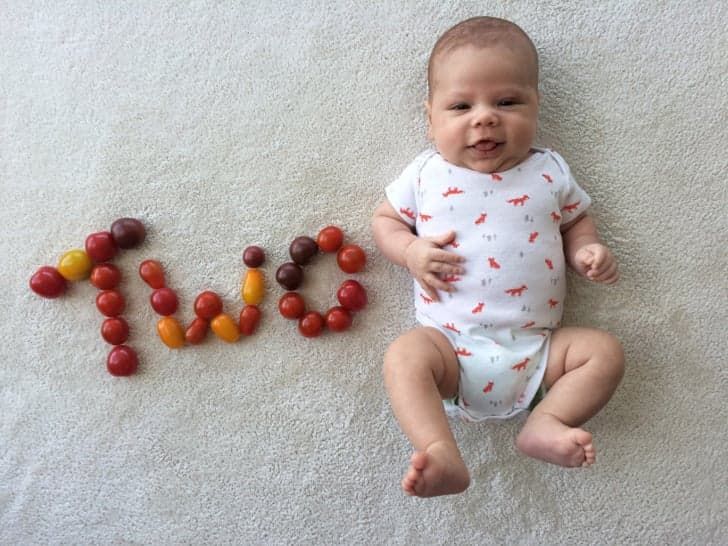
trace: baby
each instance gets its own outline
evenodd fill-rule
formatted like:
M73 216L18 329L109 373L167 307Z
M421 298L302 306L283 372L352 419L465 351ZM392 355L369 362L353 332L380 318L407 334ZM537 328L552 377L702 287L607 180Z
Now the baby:
M617 264L610 250L600 241L593 220L585 213L591 199L575 182L565 161L555 152L533 146L539 107L537 51L528 36L514 23L489 17L477 17L457 24L437 40L428 64L429 94L426 103L428 135L437 151L422 152L386 190L386 200L377 208L373 220L374 237L381 252L393 262L407 268L414 279L416 316L421 326L402 335L390 345L384 360L384 379L395 415L415 450L401 485L407 494L425 497L463 492L469 486L469 473L448 424L447 413L456 414L468 422L511 417L525 410L532 410L515 442L519 450L532 457L567 467L590 466L597 456L590 433L579 427L597 413L611 397L623 375L624 359L620 343L612 335L595 329L560 327L565 295L565 264L592 281L610 284L618 280Z

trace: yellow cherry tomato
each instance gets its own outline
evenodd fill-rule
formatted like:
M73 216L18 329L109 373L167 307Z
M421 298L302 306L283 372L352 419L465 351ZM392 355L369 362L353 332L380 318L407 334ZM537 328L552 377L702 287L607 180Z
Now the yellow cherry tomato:
M211 320L210 326L215 335L226 342L232 343L237 342L240 336L239 328L233 319L228 315L224 313L221 313Z
M87 278L90 274L93 264L87 253L83 250L77 249L72 249L63 254L58 263L57 269L64 278L70 281L77 281Z
M265 285L263 273L260 269L249 269L246 274L242 287L242 298L247 305L257 305L261 303L265 293Z
M183 347L185 343L185 334L183 329L179 322L174 318L170 316L167 316L160 319L157 324L157 330L160 338L169 348L174 349Z

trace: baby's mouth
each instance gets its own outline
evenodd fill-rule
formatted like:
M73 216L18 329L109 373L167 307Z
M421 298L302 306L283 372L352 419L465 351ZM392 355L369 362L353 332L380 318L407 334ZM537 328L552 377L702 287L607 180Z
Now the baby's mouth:
M477 142L471 147L475 148L478 152L489 152L494 150L501 143L491 140L485 139Z

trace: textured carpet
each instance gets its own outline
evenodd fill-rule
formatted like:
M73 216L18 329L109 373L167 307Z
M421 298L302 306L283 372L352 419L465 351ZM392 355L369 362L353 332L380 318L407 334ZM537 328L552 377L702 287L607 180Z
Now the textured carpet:
M0 9L0 226L0 274L8 284L0 294L0 543L7 544L227 544L725 544L728 540L728 473L726 469L726 234L727 10L724 2L583 2L566 11L561 2L403 2L377 7L351 0L342 3L290 2L233 4L226 2L2 2ZM411 450L389 411L380 376L381 356L391 341L414 323L409 278L377 253L368 225L385 187L426 144L423 107L425 62L438 33L467 16L483 13L509 17L530 33L541 54L543 104L538 143L559 150L595 203L591 211L621 263L622 281L609 289L571 277L565 323L605 327L623 340L628 358L626 378L608 408L589 423L598 449L598 464L588 471L566 470L520 457L512 444L520 423L454 426L475 482L463 496L431 500L409 499L397 487ZM370 254L366 270L354 276L368 288L370 303L349 332L306 341L275 309L282 290L271 280L295 235L312 235L332 222ZM114 260L122 271L132 345L140 355L139 373L129 379L108 375L93 286L78 282L59 300L42 300L27 289L30 274L123 215L141 218L149 229L146 242ZM260 332L231 346L211 337L201 346L171 351L158 340L148 289L135 272L142 259L159 259L180 299L179 319L190 322L194 297L206 288L220 293L230 313L240 312L241 250L252 243L266 248L268 288ZM321 311L334 303L335 288L346 278L329 255L308 266L304 294Z

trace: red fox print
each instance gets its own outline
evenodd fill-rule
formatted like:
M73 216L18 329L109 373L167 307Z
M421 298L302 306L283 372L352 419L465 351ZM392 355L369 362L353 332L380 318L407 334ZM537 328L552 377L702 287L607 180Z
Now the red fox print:
M531 327L535 325L535 322L533 321L528 321L528 322L522 325L521 327L522 329L526 329Z
M577 202L570 204L564 206L561 210L569 213L573 212L578 209L579 205L580 205L580 201L577 201Z
M551 216L554 222L560 222L562 218L562 216L555 212L551 212Z
M550 298L548 301L550 308L555 308L559 303L558 301Z
M477 225L483 224L486 220L487 218L487 214L485 213L481 213L479 217L476 219L474 223Z
M454 248L459 248L460 244L458 243L456 239L455 239L446 245L444 246L451 246Z
M427 214L420 213L419 216L419 217L422 222L426 222L432 219L432 216Z
M485 305L484 302L478 302L478 303L471 311L472 314L477 314L482 312L484 308Z
M499 263L493 257L489 257L488 259L489 265L492 269L500 269L501 267Z
M494 383L491 379L484 388L483 391L483 393L488 393L492 391L494 386Z
M530 358L525 358L524 360L512 366L511 369L512 369L516 371L521 371L525 370L527 364L530 362Z
M442 280L445 282L459 282L462 278L458 276L453 274L449 274L444 276L443 275Z
M527 290L527 286L526 285L522 285L519 287L513 288L505 290L506 293L510 295L515 297L519 297L523 295L523 293Z
M507 200L507 203L513 204L515 206L524 206L525 202L531 198L528 195L524 194L524 195L520 197Z
M443 325L444 328L454 332L458 334L461 334L461 331L457 329L453 323L447 323Z
M552 177L549 175L544 173L542 176L546 181L547 182L551 184L553 181Z
M496 182L502 181L502 176L496 173L492 173L490 174L493 181Z
M532 232L529 236L529 243L534 243L536 240L539 234L538 232Z
M554 268L553 263L550 259L546 258L545 261L545 263L548 268L548 269L553 270Z
M455 195L464 193L464 191L456 187L448 187L447 191L442 194L445 198L449 197L451 195Z
M471 352L465 348L458 347L455 351L456 354L460 356L472 356Z
M415 215L413 211L411 209L407 208L400 208L399 211L402 214L406 216L412 220L415 220Z
M425 295L425 294L419 293L420 297L423 301L424 303L428 305L432 303L433 303L433 299L428 296Z

